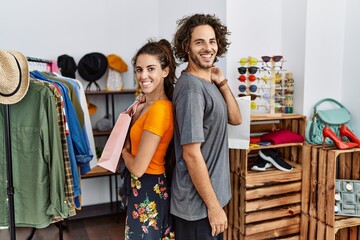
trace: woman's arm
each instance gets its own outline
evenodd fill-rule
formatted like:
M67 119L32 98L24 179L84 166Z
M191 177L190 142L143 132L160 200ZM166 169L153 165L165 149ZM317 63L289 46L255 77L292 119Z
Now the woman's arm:
M158 146L161 140L161 137L151 132L144 130L142 134L140 142L137 153L135 157L130 153L129 149L125 148L122 151L122 156L124 160L125 164L128 169L133 175L137 177L141 177L145 172L150 162L153 157Z

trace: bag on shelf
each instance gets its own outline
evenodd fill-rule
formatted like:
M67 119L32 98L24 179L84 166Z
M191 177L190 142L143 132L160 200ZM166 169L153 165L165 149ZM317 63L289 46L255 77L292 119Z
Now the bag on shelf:
M342 124L348 125L351 116L349 110L344 106L340 103L334 99L330 98L326 98L319 101L315 104L314 109L313 115L311 119L307 120L306 126L305 137L307 142L313 144L323 144L323 135L322 131L326 124L333 131L339 137L339 129ZM335 103L338 107L338 108L323 110L319 110L319 105L325 102ZM333 144L331 139L327 138L325 142L327 144Z
M121 113L120 114L115 124L105 145L102 153L97 165L102 167L110 171L115 173L118 167L122 150L125 142L128 130L130 126L132 117L135 113L139 102L135 101L129 108Z

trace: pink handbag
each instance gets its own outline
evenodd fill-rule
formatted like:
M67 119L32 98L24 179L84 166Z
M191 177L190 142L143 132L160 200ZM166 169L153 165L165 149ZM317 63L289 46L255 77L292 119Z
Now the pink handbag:
M115 124L105 145L101 156L99 160L97 165L102 167L110 171L115 173L117 169L121 154L126 138L128 130L129 129L132 117L135 113L139 102L135 101L129 108L121 113L120 114Z

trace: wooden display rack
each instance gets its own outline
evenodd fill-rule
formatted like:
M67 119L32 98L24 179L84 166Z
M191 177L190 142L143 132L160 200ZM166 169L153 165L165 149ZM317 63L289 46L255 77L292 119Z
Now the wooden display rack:
M246 150L230 149L230 165L231 177L232 197L229 203L225 208L228 218L229 226L225 234L225 239L231 240L244 239L269 239L279 237L282 239L299 239L300 232L301 210L302 170L301 164L303 143L289 143L283 144L258 147ZM289 129L304 136L305 128L305 116L297 114L284 114L280 116L252 116L251 121L251 133L270 131L277 129ZM282 157L295 168L290 172L283 172L273 167L263 172L253 171L251 167L256 159L254 156L259 150L267 148L277 148L281 153Z
M340 150L336 148L326 148L324 149L320 146L306 144L303 148L303 177L302 202L301 239L306 240L310 239L325 240L342 239L340 240L355 239L360 239L358 229L356 226L360 226L360 217L335 216L334 212L335 200L335 179L352 179L356 180L360 179L360 148L344 150Z

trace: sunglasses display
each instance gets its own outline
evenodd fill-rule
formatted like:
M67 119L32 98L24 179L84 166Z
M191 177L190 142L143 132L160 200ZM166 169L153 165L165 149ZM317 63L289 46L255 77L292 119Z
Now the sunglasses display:
M242 83L238 87L239 91L238 96L243 97L248 96L251 100L251 108L254 112L252 113L267 113L271 114L280 113L288 113L290 112L285 110L286 106L285 101L290 102L290 100L285 98L285 94L290 94L293 90L293 83L288 80L285 84L285 79L282 77L284 72L283 65L285 61L283 55L263 55L258 58L252 57L248 57L240 58L240 65L237 69L239 74L238 80ZM256 83L255 80L259 80Z

